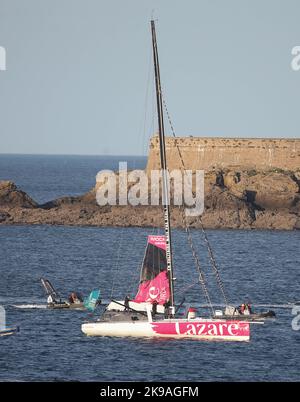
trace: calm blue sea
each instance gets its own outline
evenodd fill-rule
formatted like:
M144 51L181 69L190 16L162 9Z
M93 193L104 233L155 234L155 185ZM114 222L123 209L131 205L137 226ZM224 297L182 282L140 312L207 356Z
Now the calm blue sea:
M21 189L29 194L33 199L39 203L43 203L67 195L80 195L90 190L95 184L97 173L101 170L106 169L119 170L119 162L127 162L128 169L145 169L147 158L143 156L104 156L56 155L18 155L0 154L0 180L10 180L15 182Z
M251 327L251 341L247 343L217 343L193 341L98 338L87 338L80 331L81 323L88 318L88 313L77 311L52 311L44 308L45 299L39 280L41 276L49 278L64 297L71 291L77 290L87 295L92 288L99 287L104 301L112 297L118 298L136 291L146 239L149 229L36 226L0 226L0 304L5 307L8 325L19 325L21 330L16 336L0 338L0 380L50 381L59 380L100 381L272 381L300 381L300 331L292 330L292 308L288 303L300 299L300 232L243 231L217 230L208 232L228 295L232 303L239 304L244 300L251 301L257 310L273 309L278 319ZM39 202L44 202L61 195L80 194L93 186L95 174L102 168L117 168L119 158L72 156L17 156L0 155L0 179L12 179ZM176 276L176 297L179 302L183 296L201 311L205 312L203 292L196 282L198 276L191 257L184 231L175 230L173 234ZM207 254L200 231L194 230L193 234L214 303L219 305L222 301L209 266ZM143 167L145 159L133 158L129 160L131 167Z

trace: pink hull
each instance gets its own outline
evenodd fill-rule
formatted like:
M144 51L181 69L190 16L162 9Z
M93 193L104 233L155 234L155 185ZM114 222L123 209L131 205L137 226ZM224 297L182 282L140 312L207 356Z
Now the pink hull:
M233 321L196 319L192 320L175 320L164 320L152 322L143 321L129 322L105 322L87 323L82 325L82 330L86 335L93 336L105 336L128 337L155 337L174 338L178 339L185 338L204 340L242 341L249 341L250 337L249 322Z

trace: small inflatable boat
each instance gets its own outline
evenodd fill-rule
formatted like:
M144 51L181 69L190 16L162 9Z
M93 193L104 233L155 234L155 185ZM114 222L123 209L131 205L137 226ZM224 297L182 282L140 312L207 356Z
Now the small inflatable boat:
M215 318L223 319L228 320L232 320L234 317L234 320L249 321L264 321L267 319L273 319L277 316L274 311L270 310L263 312L253 312L249 305L245 304L238 307L227 306L224 312L221 310L215 310Z
M85 308L84 304L80 302L81 303L70 303L66 301L59 301L57 302L53 302L47 303L47 308L54 309L77 309L84 310Z
M41 278L41 282L47 296L47 308L54 309L77 309L81 310L85 309L82 296L76 292L72 292L67 300L62 300L60 296L57 292L52 285L48 279Z

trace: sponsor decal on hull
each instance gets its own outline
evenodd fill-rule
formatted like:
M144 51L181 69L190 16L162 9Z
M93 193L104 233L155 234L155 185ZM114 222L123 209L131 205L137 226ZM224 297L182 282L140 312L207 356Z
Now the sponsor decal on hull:
M221 322L209 322L211 321L204 322L200 321L186 322L181 322L171 322L165 323L161 322L152 323L152 328L155 333L161 335L180 336L188 336L219 337L250 337L250 332L249 323L233 321Z

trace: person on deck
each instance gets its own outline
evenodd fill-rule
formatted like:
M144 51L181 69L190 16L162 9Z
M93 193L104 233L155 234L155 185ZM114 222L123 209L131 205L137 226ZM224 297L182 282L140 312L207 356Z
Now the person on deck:
M78 299L77 296L75 292L72 292L69 297L69 302L72 304L76 303L77 301L78 303Z
M53 296L52 295L49 295L47 299L47 303L49 304L53 304L58 302L53 298Z
M124 301L125 311L129 311L129 303L130 299L129 296L126 295Z
M157 306L158 304L155 300L152 304L152 312L153 316L157 314Z

